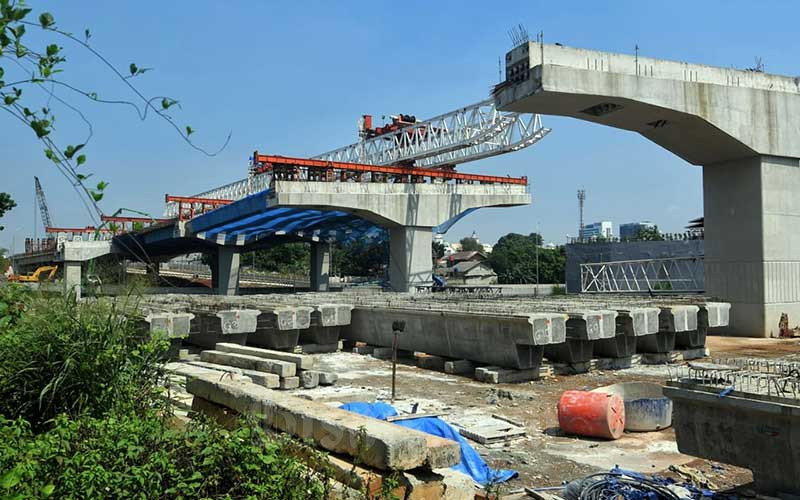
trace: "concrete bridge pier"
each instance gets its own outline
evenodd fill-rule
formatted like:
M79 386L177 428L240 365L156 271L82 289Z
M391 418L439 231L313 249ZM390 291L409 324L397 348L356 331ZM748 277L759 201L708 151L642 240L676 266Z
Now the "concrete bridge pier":
M66 261L64 264L64 274L63 276L64 290L66 294L75 293L77 299L81 299L82 262L78 261Z
M705 226L705 293L731 304L730 321L725 331L736 336L776 337L781 314L788 314L790 327L800 324L800 232L796 229L800 220L800 148L800 79L795 77L657 59L635 54L618 54L528 41L506 54L506 80L495 88L496 105L501 110L566 116L638 133L694 165L702 166Z
M239 289L240 259L239 249L234 247L226 246L219 246L211 260L212 283L212 287L217 295L238 295Z
M310 270L310 287L311 291L323 292L329 290L330 269L332 256L330 244L326 243L311 243Z
M390 249L389 276L393 290L403 292L414 291L417 286L428 286L432 284L432 227L423 227L402 226L389 229L390 243Z
M777 336L781 314L786 312L791 327L800 324L800 203L800 161L796 158L758 156L703 166L705 228L705 245L706 291L708 295L723 298L731 303L731 318L740 334L755 334L763 331L763 336Z
M272 184L267 207L293 207L350 213L388 229L390 242L389 271L392 290L401 292L416 291L416 286L432 285L432 260L431 256L432 234L433 227L446 227L477 208L527 205L531 203L531 196L527 186L518 184L478 184L347 182L320 182L275 180Z

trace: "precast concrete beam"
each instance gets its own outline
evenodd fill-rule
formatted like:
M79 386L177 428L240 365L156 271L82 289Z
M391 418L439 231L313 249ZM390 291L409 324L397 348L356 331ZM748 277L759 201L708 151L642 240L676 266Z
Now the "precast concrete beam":
M217 342L229 342L241 344L246 344L248 334L256 332L257 318L260 314L259 310L243 309L241 310L224 310L214 313L195 311L195 318L188 341L193 344L212 350Z
M147 324L147 330L151 333L159 333L164 334L170 338L185 338L189 336L190 332L191 322L194 318L194 314L188 313L180 313L163 312L159 313L150 313L141 320Z
M190 380L187 384L187 391L195 396L262 419L264 425L302 439L312 439L317 446L335 453L341 453L356 457L364 464L384 470L408 470L420 467L437 468L455 466L461 459L458 443L431 436L384 421L349 412L320 403L284 394L253 384L231 382L207 375Z
M540 365L543 345L561 342L565 340L567 315L560 313L539 313L510 315L475 313L456 311L434 311L356 306L352 313L351 324L343 328L342 336L350 340L362 341L374 345L389 347L393 341L392 323L398 320L405 321L405 331L398 336L398 349L423 352L430 354L512 368L536 368Z
M567 313L569 318L566 323L567 329L565 342L546 346L543 354L551 361L574 364L590 361L593 355L593 344L597 341L614 338L616 334L616 324L617 312L610 310L586 310L582 311L571 311Z

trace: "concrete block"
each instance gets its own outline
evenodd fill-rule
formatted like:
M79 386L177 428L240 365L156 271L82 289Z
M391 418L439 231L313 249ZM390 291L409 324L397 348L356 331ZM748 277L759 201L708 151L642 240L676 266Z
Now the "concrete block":
M230 372L239 373L248 377L256 384L269 388L277 388L279 385L280 376L274 373L268 373L260 371L246 369L236 368L225 365L218 364L201 361L190 361L188 364L199 367L224 372Z
M797 432L800 408L796 399L780 398L761 395L752 397L736 391L724 397L720 397L718 388L668 382L663 394L673 401L673 422L678 448L681 453L752 469L756 491L774 496L783 493L797 494L800 489L800 433Z
M316 359L307 355L264 349L227 343L219 343L215 346L217 351L227 352L248 355L263 358L277 360L294 363L298 369L307 370L313 369L316 364Z
M179 349L178 358L180 360L184 360L188 358L189 354L189 350L187 349Z
M338 379L338 375L336 373L319 371L313 370L308 371L302 373L314 373L318 377L318 381L319 385L328 386L335 384Z
M164 366L166 372L184 376L188 379L203 376L208 376L220 378L226 377L229 379L242 382L252 382L251 378L243 375L241 371L235 372L222 373L219 371L183 363L172 362L165 365Z
M372 354L374 352L375 346L369 345L364 345L360 346L357 346L353 347L352 352L357 354L368 355Z
M213 377L206 376L190 380L187 384L187 391L196 397L200 397L243 413L251 413L262 417L265 425L275 429L303 439L313 439L318 446L330 451L355 456L359 450L359 436L364 429L364 440L362 446L365 452L359 457L362 463L383 470L410 470L424 465L429 462L426 434L401 427L391 423L355 414L319 403L294 397L253 384L220 381ZM460 461L460 451L456 442L442 444L452 446L455 452L447 454L453 458L446 466L452 466ZM436 457L444 457L443 450L439 450Z
M290 376L294 376L296 372L296 365L284 361L267 359L229 352L213 351L201 351L201 361L232 366L240 368L270 373L274 373L282 377Z
M500 383L517 383L537 380L541 378L541 368L532 368L519 370L509 369L493 366L481 367L475 370L475 378L481 382L497 384Z
M327 344L304 344L299 346L303 354L333 353L339 351L339 342Z
M374 392L364 389L349 387L319 387L315 389L305 392L298 393L296 396L303 399L321 402L329 402L333 401L338 403L357 402L366 402L371 403L376 401L376 395Z
M319 386L319 372L313 371L301 371L299 374L300 384L303 388L310 389Z
M376 358L384 360L392 358L392 347L375 347L371 355ZM399 352L398 355L399 358Z
M462 360L445 361L443 368L445 373L450 374L469 374L474 373L475 368L475 364L471 361L462 359Z
M439 371L444 371L444 367L446 359L442 357L433 355L429 355L424 353L416 353L415 356L416 366L420 368Z
M300 377L296 376L292 376L290 377L282 377L280 380L279 389L284 390L296 389L300 387Z

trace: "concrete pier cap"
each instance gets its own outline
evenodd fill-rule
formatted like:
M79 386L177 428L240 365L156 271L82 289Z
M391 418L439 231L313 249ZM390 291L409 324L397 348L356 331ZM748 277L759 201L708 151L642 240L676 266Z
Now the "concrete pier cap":
M792 77L554 45L526 42L506 54L506 80L495 87L496 106L505 111L559 115L637 132L692 164L703 166L706 294L731 303L728 333L741 336L777 336L780 316L786 312L792 325L800 323L800 232L793 230L800 216L800 140L800 79Z
M428 286L432 284L431 244L433 228L460 218L469 212L478 208L519 206L531 204L531 196L528 186L515 184L389 183L323 182L289 181L276 180L272 186L268 207L299 207L323 210L339 210L353 214L387 228L390 239L390 261L389 272L392 289L401 292L415 291L417 286Z

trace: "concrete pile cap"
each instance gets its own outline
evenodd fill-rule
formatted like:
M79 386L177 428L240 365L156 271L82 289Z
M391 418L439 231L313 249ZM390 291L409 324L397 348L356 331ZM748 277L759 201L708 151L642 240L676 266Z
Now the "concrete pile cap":
M356 456L365 464L383 470L410 470L418 467L437 468L454 466L460 462L460 448L458 443L395 425L391 423L349 412L320 403L298 398L249 383L233 382L206 375L187 381L187 391L195 396L240 412L263 417L265 425L303 439L313 439L318 446L333 452Z
M226 352L258 357L260 358L278 360L290 363L294 363L299 370L310 370L315 368L317 359L309 355L297 354L287 352L264 349L246 346L230 343L216 343L216 351Z

